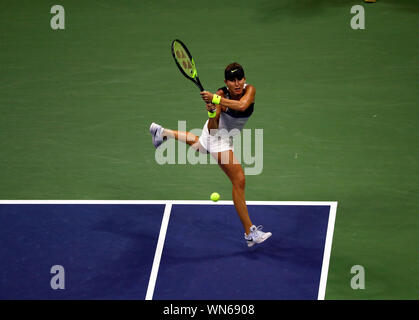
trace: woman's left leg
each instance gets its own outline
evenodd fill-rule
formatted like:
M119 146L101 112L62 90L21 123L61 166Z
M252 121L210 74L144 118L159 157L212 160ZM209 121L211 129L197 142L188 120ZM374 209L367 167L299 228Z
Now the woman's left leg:
M244 172L242 167L235 157L232 150L231 150L211 154L216 158L219 165L229 178L232 184L232 195L234 204L237 212L246 234L249 234L250 228L253 224L249 216L245 199L245 177Z

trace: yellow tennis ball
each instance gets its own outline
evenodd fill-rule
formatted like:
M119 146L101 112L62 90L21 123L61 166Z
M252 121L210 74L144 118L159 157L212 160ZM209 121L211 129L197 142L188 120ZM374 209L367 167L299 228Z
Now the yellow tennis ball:
M215 202L217 202L220 198L220 194L216 192L215 192L211 194L210 199Z

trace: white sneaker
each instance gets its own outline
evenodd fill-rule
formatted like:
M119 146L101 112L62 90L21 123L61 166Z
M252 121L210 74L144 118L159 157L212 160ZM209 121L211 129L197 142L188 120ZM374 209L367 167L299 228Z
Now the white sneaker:
M150 132L152 136L152 141L154 146L157 148L162 144L164 140L163 133L164 128L161 126L153 122L150 127Z
M273 235L272 234L271 232L262 232L263 226L259 226L257 227L253 224L250 228L250 232L247 236L245 233L245 239L247 242L248 247L252 247L254 244L258 244L263 242Z

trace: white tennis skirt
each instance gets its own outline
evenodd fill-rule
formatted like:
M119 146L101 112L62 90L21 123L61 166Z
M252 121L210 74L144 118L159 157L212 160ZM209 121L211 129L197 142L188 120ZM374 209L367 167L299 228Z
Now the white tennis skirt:
M232 138L227 135L223 134L219 134L211 135L208 130L208 119L203 128L202 133L199 139L200 144L210 153L216 153L230 150L234 151Z

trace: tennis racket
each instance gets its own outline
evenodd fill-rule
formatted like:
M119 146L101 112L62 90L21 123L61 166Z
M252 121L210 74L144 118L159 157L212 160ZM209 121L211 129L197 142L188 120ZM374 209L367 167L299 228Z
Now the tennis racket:
M178 67L181 72L186 78L190 80L199 88L201 92L205 90L204 89L199 79L196 66L192 56L186 46L181 40L175 39L172 43L171 47L172 55Z

